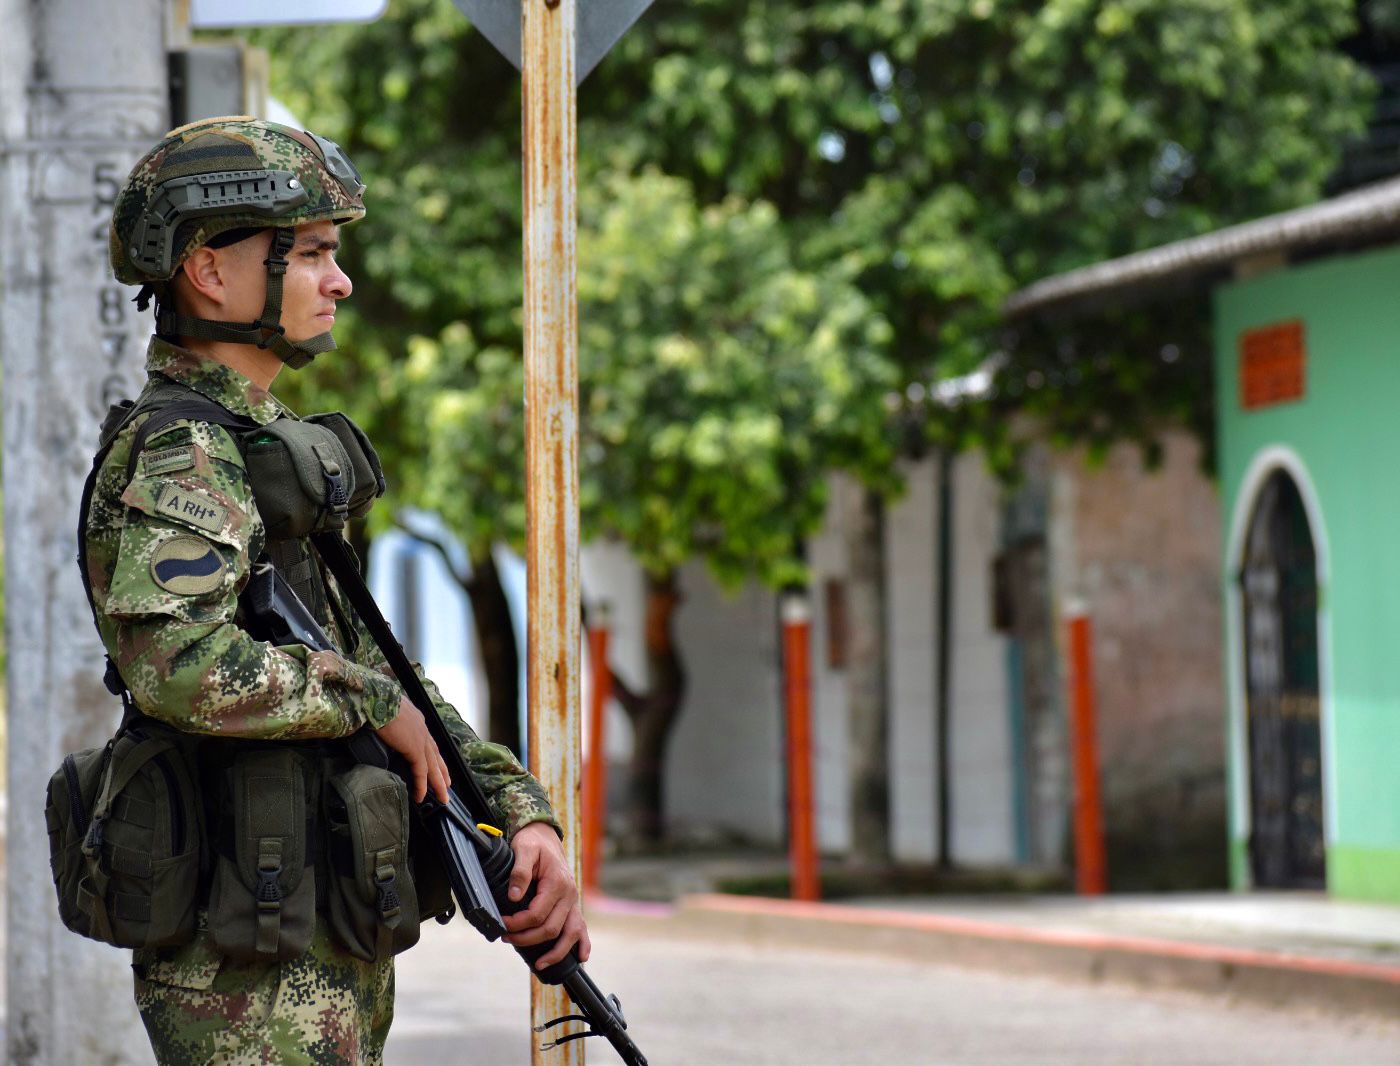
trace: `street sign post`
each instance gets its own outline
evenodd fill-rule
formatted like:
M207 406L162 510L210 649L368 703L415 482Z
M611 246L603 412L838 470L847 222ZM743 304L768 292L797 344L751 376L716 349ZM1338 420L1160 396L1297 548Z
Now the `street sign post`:
M575 84L580 84L625 33L650 6L653 0L586 0L579 6L576 25ZM518 69L522 69L521 0L453 0L456 5L482 34Z
M387 8L388 0L189 0L189 27L193 29L214 29L280 25L361 22L375 21Z
M576 81L574 74L576 0L526 0L522 5L523 69L522 74L524 261L524 345L526 429L527 701L529 763L555 805L576 883L580 883L580 628L576 246ZM562 987L530 981L533 1027L575 1013ZM583 1066L583 1041L575 1040L544 1053L538 1040L532 1042L532 1064ZM566 1032L578 1032L577 1023L570 1023Z
M526 411L528 740L531 768L550 794L565 830L565 849L580 885L580 637L576 239L576 87L646 9L649 0L456 0L456 5L504 56L522 71L524 171L524 340ZM562 989L531 982L532 1022L536 1026L573 1012ZM532 1064L583 1066L583 1040L574 1040L547 1054L533 1045Z

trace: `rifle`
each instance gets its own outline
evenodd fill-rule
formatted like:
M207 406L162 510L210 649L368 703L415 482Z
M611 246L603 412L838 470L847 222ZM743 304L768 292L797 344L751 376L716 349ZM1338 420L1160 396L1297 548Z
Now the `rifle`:
M506 931L502 917L526 909L536 893L533 884L518 903L506 895L516 856L504 838L488 828L491 814L484 792L446 730L420 679L377 608L344 541L334 533L314 535L311 540L390 663L409 700L420 710L448 768L451 781L448 803L442 804L429 792L416 811L440 851L458 907L466 918L488 941L497 941ZM539 972L533 965L555 942L515 948L541 983L562 985L581 1013L565 1016L535 1028L540 1033L569 1021L582 1021L589 1031L566 1035L541 1046L544 1051L590 1035L607 1038L627 1066L647 1066L647 1061L630 1036L618 996L604 994L583 969L575 946L564 959ZM245 594L245 604L261 634L275 643L300 643L315 650L335 650L313 615L271 563L255 564ZM390 770L407 779L406 764L366 727L349 738L346 746L357 761Z

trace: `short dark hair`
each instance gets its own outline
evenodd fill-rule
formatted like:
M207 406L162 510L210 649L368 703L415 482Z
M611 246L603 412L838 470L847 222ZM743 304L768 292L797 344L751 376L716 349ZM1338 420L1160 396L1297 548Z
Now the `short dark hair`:
M265 227L239 227L217 234L206 242L207 247L218 249L223 248L250 238L265 231Z

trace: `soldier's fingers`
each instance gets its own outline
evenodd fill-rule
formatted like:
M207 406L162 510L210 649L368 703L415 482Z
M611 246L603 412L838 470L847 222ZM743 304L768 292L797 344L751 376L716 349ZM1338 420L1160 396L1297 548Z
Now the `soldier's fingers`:
M543 922L530 928L520 930L503 939L515 946L530 946L551 941L561 933L570 909L561 905L552 911Z
M557 899L539 894L537 885L537 892L527 908L505 918L507 928L514 932L537 927L545 922L557 904Z
M421 756L411 761L411 769L413 780L413 791L415 802L420 804L424 800L427 790L427 763Z
M587 958L581 948L586 935L581 917L576 910L571 908L566 917L556 942L550 950L540 957L535 964L536 968L541 970L562 960L576 943L580 944L580 962Z
M451 782L450 773L446 763L442 758L440 753L435 752L437 768L440 785L436 792L437 797L445 806L449 800L449 791Z
M509 880L509 898L515 902L522 898L534 878L538 855L538 849L527 840L516 845L516 861Z
M535 961L535 969L544 969L553 965L562 960L574 944L583 944L579 937L584 936L582 919L574 920L574 913L570 913L559 933L559 940L554 941L554 946ZM584 961L584 955L580 954L577 961Z

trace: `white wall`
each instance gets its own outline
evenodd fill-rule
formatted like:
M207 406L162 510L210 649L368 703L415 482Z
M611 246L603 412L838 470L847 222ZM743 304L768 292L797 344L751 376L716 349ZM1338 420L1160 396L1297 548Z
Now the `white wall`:
M812 609L811 650L813 757L817 812L815 821L819 851L841 854L850 848L852 831L850 803L847 718L848 694L845 671L831 668L827 651L830 631L825 592L827 580L846 580L848 568L841 509L837 504L842 488L840 477L833 477L827 510L822 526L808 541L808 559L811 570Z
M687 673L689 693L668 754L667 815L681 832L732 831L762 842L781 844L785 832L781 655L774 594L751 584L727 596L698 563L683 569L676 635ZM1000 544L1001 491L976 456L963 456L954 464L954 620L951 685L952 849L954 861L971 865L1007 864L1014 860L1013 783L1006 639L992 630L992 563ZM907 467L908 492L888 507L886 527L890 649L892 847L901 861L933 859L936 798L934 767L937 464L930 460ZM845 671L830 667L825 582L845 579L847 567L838 507L830 506L821 529L807 541L812 575L812 655L814 763L819 847L826 853L843 853L851 844ZM642 639L644 584L640 568L622 546L594 543L583 548L584 596L589 605L606 598L613 609L613 664L632 685L646 684ZM608 724L610 759L626 759L631 735L621 711L613 708Z
M952 637L950 650L951 854L955 864L986 865L1012 863L1015 854L1013 769L1006 639L994 631L992 615L992 565L1000 544L1001 492L977 455L963 455L953 463ZM935 859L937 807L936 752L937 644L938 462L930 459L906 467L907 494L888 508L886 526L888 621L890 662L892 847L896 858L910 862Z
M936 679L936 632L937 478L935 462L927 461L906 467L907 494L887 508L886 529L887 590L891 717L890 747L892 824L891 847L897 859L927 862L934 857L937 802L934 771Z
M410 555L416 561L418 590L416 623L412 628L417 634L416 646L407 649L467 722L480 733L487 731L486 712L489 701L469 599L436 550L397 530L387 530L371 541L369 571L371 592L401 640L411 628L404 614L406 607L401 578L403 556ZM430 530L436 535L448 536L433 519ZM431 526L427 516L415 515L424 528ZM461 551L456 564L466 567L465 551Z
M580 552L583 602L589 611L590 625L594 622L602 605L606 604L610 621L609 662L613 669L629 687L637 691L647 684L645 647L643 642L645 582L643 571L624 546L616 542L600 541L584 545ZM610 763L621 763L630 756L632 731L630 721L614 699L609 705L605 725L605 746ZM584 646L582 705L586 715L592 699L592 665ZM585 724L584 751L588 751L591 741Z
M699 828L735 831L748 838L776 844L784 840L782 737L777 610L774 594L751 584L731 596L724 594L702 566L691 563L681 573L682 602L677 615L676 639L684 657L688 686L685 709L673 735L668 757L667 816L683 834Z
M1011 864L1015 858L1014 791L1007 639L992 629L992 564L999 548L1001 519L1001 488L984 468L980 454L964 454L954 464L953 646L951 684L952 859L958 864L981 865Z
M732 594L723 593L701 565L690 565L680 572L681 601L675 617L675 637L688 679L685 703L668 748L665 815L681 837L728 832L775 845L784 840L782 741L775 596L753 585ZM581 554L585 602L591 607L605 599L612 610L611 664L630 686L640 689L647 685L644 639L645 579L640 567L625 548L616 543L598 542L584 546ZM609 712L607 749L616 774L623 774L631 748L631 727L615 701ZM591 677L585 676L584 700L587 706Z

